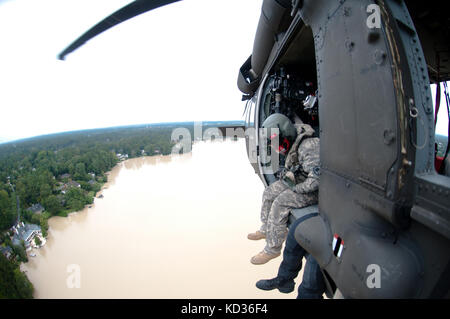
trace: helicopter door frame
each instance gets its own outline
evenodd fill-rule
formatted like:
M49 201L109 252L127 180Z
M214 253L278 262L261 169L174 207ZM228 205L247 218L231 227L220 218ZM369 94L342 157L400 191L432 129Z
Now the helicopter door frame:
M260 126L259 128L260 111L261 99L267 79L268 79L268 74L267 72L261 82L257 92L257 100L254 113L255 119L254 118L255 128L256 147L257 151L257 159L258 165L259 175L265 187L269 185L266 179L261 163L261 154L259 138L260 136L259 132Z

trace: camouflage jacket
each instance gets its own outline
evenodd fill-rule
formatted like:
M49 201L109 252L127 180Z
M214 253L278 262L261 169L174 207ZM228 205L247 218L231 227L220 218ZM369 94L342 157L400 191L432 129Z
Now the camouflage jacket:
M298 193L305 193L317 191L319 186L320 164L319 154L320 150L319 138L313 137L314 131L310 125L306 124L296 125L298 135L289 152L286 158L285 166L288 171L282 178L284 180L288 179L296 186L293 186L293 190Z

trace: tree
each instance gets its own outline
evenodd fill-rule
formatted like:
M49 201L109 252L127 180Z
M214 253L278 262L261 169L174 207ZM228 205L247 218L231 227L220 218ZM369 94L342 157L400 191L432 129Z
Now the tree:
M43 200L52 194L52 190L50 186L51 185L46 184L42 184L40 188L40 198L41 202Z
M42 243L38 236L35 236L34 239L36 245L39 246L42 244Z
M88 202L84 193L82 189L78 188L71 188L66 194L67 204L68 208L72 211L78 211L83 209L84 205L88 204Z
M91 183L90 185L89 183L84 181L80 181L80 184L82 189L87 191L91 191L92 189Z
M100 192L101 186L99 183L93 183L95 184L91 185L91 190L95 193L97 193L99 190Z
M26 251L24 247L23 241L22 241L20 246L18 245L14 245L10 248L12 248L14 253L18 258L19 261L28 262L28 257L27 259Z
M83 209L84 208L84 204L83 201L80 200L75 198L72 198L68 199L67 203L69 207L72 211L79 211Z
M33 298L33 286L22 272L3 256L3 254L0 254L0 299L6 298L11 299L26 299Z
M33 298L33 294L34 288L32 284L28 279L24 273L18 268L17 267L14 271L14 277L15 285L19 298L24 299L31 299Z
M57 196L53 195L49 195L46 199L43 200L43 204L46 210L47 211L51 214L54 215L58 214L62 209L63 208L60 201Z
M85 180L86 178L86 173L85 164L82 162L75 164L75 171L74 178L78 180Z
M14 198L9 196L7 192L4 190L0 190L0 230L5 230L11 227L16 217L15 204Z
M49 213L45 212L41 215L40 220L40 226L42 231L42 235L45 237L47 237L47 233L49 228L48 222L48 218L50 217Z
M30 210L21 210L21 219L28 222L32 222L32 219L34 215L32 211Z
M41 217L41 215L37 214L33 214L31 217L30 222L33 224L40 225Z

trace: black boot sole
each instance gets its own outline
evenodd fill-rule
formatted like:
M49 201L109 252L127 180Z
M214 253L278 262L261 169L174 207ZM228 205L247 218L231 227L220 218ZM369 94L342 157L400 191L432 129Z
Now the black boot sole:
M283 288L276 288L280 291L279 292L287 294L288 293L290 293L294 291L294 287L290 288L292 287L285 287Z
M261 290L268 291L276 289L280 290L279 291L279 292L287 294L288 293L292 293L290 292L294 291L295 285L290 286L292 287L276 287L264 288L256 286L257 288Z

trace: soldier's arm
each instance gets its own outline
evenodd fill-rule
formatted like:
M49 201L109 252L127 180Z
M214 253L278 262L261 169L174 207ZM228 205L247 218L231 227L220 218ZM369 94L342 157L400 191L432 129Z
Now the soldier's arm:
M302 182L295 186L295 192L300 193L305 193L312 192L318 190L319 185L320 163L319 153L320 147L318 138L309 138L302 142L298 150L300 163L304 172L307 174L307 178Z

